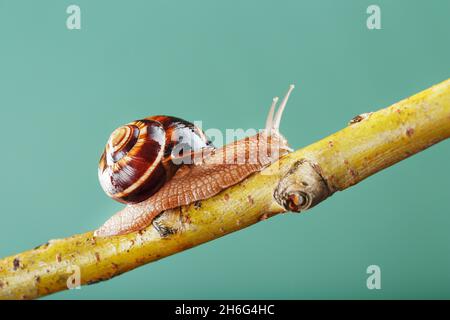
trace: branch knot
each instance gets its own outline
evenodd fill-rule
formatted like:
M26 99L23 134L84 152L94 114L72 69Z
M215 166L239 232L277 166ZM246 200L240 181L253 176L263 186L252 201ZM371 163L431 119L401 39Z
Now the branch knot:
M332 193L326 181L321 174L320 167L306 159L301 159L301 160L294 162L289 170L281 179L274 193L274 197L277 202L288 211L296 212L300 212L308 210L332 195Z

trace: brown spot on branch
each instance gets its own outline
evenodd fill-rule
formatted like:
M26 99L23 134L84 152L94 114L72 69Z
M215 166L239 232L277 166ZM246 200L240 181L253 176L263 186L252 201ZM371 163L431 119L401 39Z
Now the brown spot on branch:
M196 209L200 209L201 207L201 203L202 205L201 200L199 200L194 202L194 206Z
M13 261L13 270L15 271L20 268L20 260L17 258L16 257Z
M365 113L355 116L354 118L350 120L349 125L351 125L362 122L364 120L365 120L371 116L372 112L367 112L369 113Z

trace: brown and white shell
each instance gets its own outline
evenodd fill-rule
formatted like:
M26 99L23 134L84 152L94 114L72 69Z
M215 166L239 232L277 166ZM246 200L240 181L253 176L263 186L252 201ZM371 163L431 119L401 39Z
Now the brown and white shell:
M183 156L183 152L194 152L212 146L202 131L191 123L175 117L165 116L154 116L144 119L135 121L120 127L112 133L99 162L98 173L100 183L103 189L108 196L120 202L127 203L137 203L147 199L158 190L173 176L180 165L173 161L176 152L179 157Z

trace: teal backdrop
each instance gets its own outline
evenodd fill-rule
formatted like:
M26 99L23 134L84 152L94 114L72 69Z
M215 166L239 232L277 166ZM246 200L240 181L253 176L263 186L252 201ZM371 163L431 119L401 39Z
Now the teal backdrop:
M272 97L283 94L291 82L297 85L282 122L282 131L295 149L305 146L344 127L354 115L383 108L450 77L450 2L446 0L414 1L376 0L381 9L382 30L368 30L366 10L373 0L312 1L212 1L208 0L96 1L26 1L0 0L0 118L1 122L0 257L9 256L47 241L94 229L122 206L106 197L97 182L97 163L110 132L118 126L138 118L158 114L174 115L190 120L203 120L203 128L257 128L262 126ZM445 141L372 177L345 192L339 193L306 214L281 215L224 237L140 268L106 282L52 295L52 299L131 298L145 299L198 298L370 299L391 298L450 298L450 141ZM71 3L81 7L81 30L68 30L66 9ZM381 290L368 290L366 268L373 263L381 268Z

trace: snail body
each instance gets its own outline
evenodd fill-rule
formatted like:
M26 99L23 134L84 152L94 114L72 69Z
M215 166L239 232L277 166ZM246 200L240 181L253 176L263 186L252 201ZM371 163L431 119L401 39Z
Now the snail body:
M295 86L291 85L288 92L281 103L275 115L274 113L278 98L274 98L267 119L265 129L253 136L242 139L216 149L212 145L201 130L185 120L173 117L161 116L151 117L131 123L114 131L109 140L99 164L99 177L102 187L109 196L128 205L109 219L95 232L95 236L112 236L140 230L148 226L157 215L164 211L212 197L227 188L238 183L254 173L260 171L290 151L286 140L279 132L281 117L290 94ZM139 127L139 133L129 128L130 124ZM181 159L190 161L175 161ZM136 169L131 165L137 165Z

